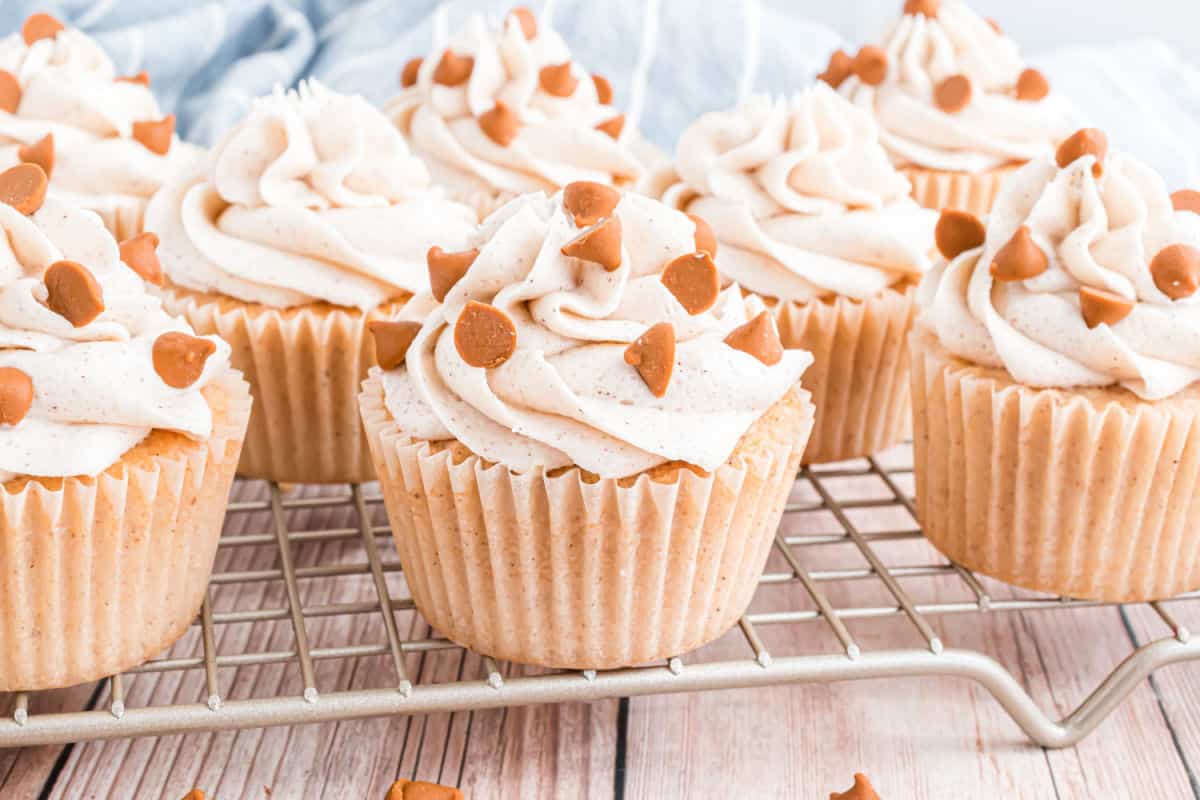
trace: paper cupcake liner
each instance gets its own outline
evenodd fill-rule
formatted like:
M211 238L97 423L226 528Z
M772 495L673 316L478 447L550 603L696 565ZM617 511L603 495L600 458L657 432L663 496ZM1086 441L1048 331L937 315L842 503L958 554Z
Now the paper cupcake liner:
M930 541L952 560L981 573L1018 586L1071 597L1111 601L1146 601L1200 588L1200 388L1194 387L1162 402L1144 402L1120 388L1067 390L1035 389L1016 384L1003 371L970 366L946 353L930 332L914 335L913 397L915 416L915 473L920 521Z
M485 462L457 444L442 448L408 438L385 410L381 378L375 371L365 383L360 402L403 569L416 606L435 629L462 645L496 658L560 668L599 669L646 663L680 654L715 639L734 624L750 602L766 560L813 419L808 394L797 387L751 427L726 465L703 478L683 466L621 479L587 479L579 469L518 474Z
M913 167L900 168L912 185L911 196L923 207L939 211L947 208L967 211L977 216L988 214L1004 180L1019 167L1008 166L978 174L929 170Z
M214 431L206 442L193 441L179 435L156 432L99 476L58 479L18 479L0 486L0 692L56 688L93 680L128 669L162 652L185 632L200 609L212 566L251 404L248 386L232 369L204 391L214 411Z
M815 425L802 459L805 464L827 463L873 454L905 440L910 430L909 365L908 335L916 312L914 285L899 289L888 289L864 302L843 297L806 303L780 302L771 307L784 347L808 350L815 360L802 378L803 385L811 392L816 411Z
M374 359L374 344L365 327L368 320L396 315L404 302L394 301L368 313L321 303L285 310L169 287L161 292L167 312L184 317L199 334L217 334L232 346L231 364L244 373L256 399L238 472L245 477L287 482L314 483L363 482L374 480L374 472L357 407L357 391Z

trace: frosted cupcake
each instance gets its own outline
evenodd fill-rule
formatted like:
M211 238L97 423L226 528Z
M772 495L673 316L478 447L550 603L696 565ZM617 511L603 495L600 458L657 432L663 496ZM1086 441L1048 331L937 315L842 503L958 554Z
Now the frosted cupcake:
M1052 92L1044 74L1024 64L1016 46L993 21L978 16L960 0L906 0L902 16L887 29L879 43L862 47L854 56L840 50L834 53L825 72L818 76L876 117L881 129L880 139L894 162L913 183L913 197L930 209L956 208L980 215L987 213L1004 177L1028 160L1053 154L1054 144L1072 131L1070 104Z
M184 316L197 331L218 334L233 346L232 363L244 372L257 399L239 472L250 477L292 482L369 481L373 475L356 405L357 390L372 358L371 340L365 336L367 319L393 316L411 295L429 288L429 259L436 261L441 251L429 249L435 241L453 249L463 244L476 223L471 209L446 200L388 120L360 97L337 95L315 84L303 84L298 92L279 93L258 101L246 119L232 129L198 169L168 183L152 200L145 218L166 279L162 292L167 309Z
M1084 129L1065 141L1054 159L1036 159L1005 182L986 227L968 215L949 211L938 225L939 246L949 259L932 271L920 290L922 311L914 341L915 468L920 516L928 538L951 559L990 576L1028 588L1076 597L1113 601L1151 600L1200 587L1200 255L1200 220L1192 192L1169 197L1161 179L1145 165L1122 153L1107 154L1103 133Z
M915 313L915 284L931 264L935 215L910 199L908 181L890 164L871 117L820 83L789 99L752 98L734 111L705 114L681 135L673 168L655 172L641 188L694 217L705 233L699 247L711 253L722 275L764 299L775 319L784 346L810 351L815 360L804 381L816 404L816 424L804 456L805 463L822 463L870 454L900 441L908 430L909 408L907 335Z
M119 241L140 233L144 209L152 194L173 174L196 158L197 149L181 143L175 135L175 117L161 112L150 89L147 75L117 76L111 60L94 40L78 30L68 29L48 14L35 14L27 19L21 31L0 39L0 169L21 162L38 163L50 177L50 190L71 204L97 212Z
M812 404L798 382L812 357L783 347L761 302L734 286L722 292L711 259L695 250L695 225L684 215L649 199L596 184L571 184L551 199L539 193L514 199L486 220L473 239L469 267L446 280L442 303L419 295L398 321L376 325L381 365L365 383L360 404L403 567L416 604L437 631L486 655L555 667L608 668L665 658L705 644L734 624L749 602L773 539L812 421Z
M229 347L215 337L197 337L185 323L166 314L135 271L122 262L116 242L95 215L45 195L47 181L39 166L20 165L0 174L0 402L0 565L0 692L73 685L127 669L162 651L186 630L202 603L249 414L250 398L245 382L228 365Z
M428 165L435 183L448 189L452 198L468 203L483 216L518 194L536 191L554 192L573 181L589 181L628 186L643 173L633 131L626 129L624 116L613 104L613 91L607 80L575 63L563 39L526 9L518 7L507 16L497 30L478 15L472 16L441 52L409 61L400 79L405 89L384 108L416 152Z

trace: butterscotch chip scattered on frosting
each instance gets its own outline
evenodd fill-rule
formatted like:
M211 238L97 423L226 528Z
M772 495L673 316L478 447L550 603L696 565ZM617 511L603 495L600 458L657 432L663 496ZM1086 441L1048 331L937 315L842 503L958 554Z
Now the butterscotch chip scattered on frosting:
M1196 213L1200 213L1200 192L1188 189L1183 189L1172 193L1170 197L1173 207L1177 211L1190 211Z
M596 129L608 135L615 140L619 138L624 127L625 119L624 114L619 114L596 125Z
M41 167L48 178L52 173L55 160L55 150L53 133L48 133L39 140L33 144L21 145L18 149L18 157L21 162L36 164Z
M725 344L750 355L769 367L779 363L783 356L783 348L774 323L767 311L763 311L753 319L731 331L724 340Z
M831 55L825 70L816 77L828 84L836 90L854 71L854 59L842 49L838 49Z
M508 315L493 306L472 300L468 302L458 317L454 332L454 343L461 358L470 366L481 368L492 368L500 366L512 356L516 349L517 337L515 325Z
M160 155L165 155L170 149L175 129L176 118L174 114L169 114L160 120L134 122L132 128L132 136L150 151Z
M437 246L433 246L427 252L426 257L432 296L439 302L443 302L449 292L466 273L479 254L479 249L474 249L458 252L448 252Z
M0 70L0 111L11 113L16 113L22 96L22 89L16 77L10 72L6 70Z
M636 340L627 347L624 353L625 362L635 368L654 397L663 397L667 391L673 372L675 361L676 338L673 326L668 322L660 322L650 327Z
M578 79L572 74L571 62L567 61L560 64L543 66L539 72L539 86L547 93L556 97L568 97L573 94L578 84Z
M603 105L611 105L614 95L611 84L608 79L597 73L593 73L592 78L596 90L598 102Z
M22 421L32 406L34 391L32 380L25 372L13 367L0 367L0 425L17 425Z
M138 84L148 88L151 83L149 74L143 70L133 75L125 76L119 76L114 79L117 82Z
M405 779L400 779L393 783L386 796L385 800L464 800L464 795L459 789L452 787L420 781L413 781Z
M1033 68L1027 68L1019 75L1016 87L1016 95L1019 100L1032 102L1041 100L1047 97L1050 91L1049 82L1041 72Z
M1080 301L1081 313L1087 326L1094 329L1101 324L1114 325L1122 320L1131 313L1134 307L1134 301L1112 292L1106 290L1085 286L1080 288Z
M986 236L985 226L976 216L966 211L947 209L942 211L935 228L935 242L939 252L949 261L954 259L962 253L980 246L984 243Z
M474 58L470 56L461 56L446 48L434 71L432 78L435 83L447 86L457 86L466 82L471 76L474 66Z
M935 102L939 109L947 113L958 113L964 109L970 104L973 92L972 84L967 76L959 74L948 77L941 82L935 87L934 96Z
M1176 244L1163 248L1150 262L1150 271L1155 284L1159 290L1174 301L1192 296L1200 286L1200 250L1188 245Z
M408 350L421 328L421 323L412 321L371 320L367 326L374 338L377 362L382 369L387 370L394 369L404 363Z
M509 17L515 19L518 23L526 40L532 40L537 37L538 30L538 26L536 17L531 10L526 7L515 7L509 13Z
M424 60L420 57L415 57L406 62L401 70L400 83L403 88L407 88L416 84L418 79L419 72Z
M677 257L666 266L661 275L661 281L691 316L709 310L716 303L720 290L720 277L713 261L706 251Z
M622 231L620 218L610 217L571 240L561 248L561 254L599 264L607 271L612 272L619 268L622 262Z
M216 351L216 346L211 340L193 336L181 332L172 331L163 334L156 339L152 349L152 360L155 371L167 386L178 389L184 389L194 384L202 376L206 360Z
M718 245L715 234L707 221L700 217L687 212L686 216L694 223L695 227L694 239L697 252L706 252L715 259Z
M880 798L867 777L861 773L854 774L854 785L849 789L842 793L835 792L830 794L830 800L880 800Z
M48 182L46 174L37 164L22 163L0 173L0 201L10 205L23 214L32 215L40 209L44 201Z
M998 281L1017 281L1029 279L1037 276L1048 270L1048 259L1045 253L1033 239L1030 229L1026 226L1021 226L1005 245L997 252L990 266L990 274Z
M920 15L931 18L936 18L940 10L941 0L906 0L903 9L903 13L907 15Z
M866 45L859 50L853 61L853 71L863 83L873 86L877 86L883 83L886 79L888 71L888 57L886 51L876 45Z
M157 253L159 242L158 236L151 232L144 232L119 243L120 259L145 281L157 286L163 286L165 282L164 275Z
M48 308L63 317L76 328L88 325L104 312L103 292L99 283L88 269L75 261L61 260L50 265L44 274L43 281L47 291L46 304Z
M27 45L31 45L37 41L47 38L53 38L66 27L56 18L49 14L39 12L31 15L27 18L22 27L22 36Z
M563 192L563 203L565 210L572 216L576 227L589 227L610 216L614 211L620 200L620 192L610 185L589 181L576 181L565 186Z
M493 108L479 117L479 125L488 138L502 147L506 147L516 139L520 130L520 121L517 114L505 102L497 100Z
M1106 135L1100 130L1093 128L1086 128L1078 131L1061 143L1056 152L1056 162L1060 168L1065 168L1079 159L1087 155L1095 156L1096 161L1093 167L1093 175L1099 177L1103 172L1103 161L1107 153L1108 144Z

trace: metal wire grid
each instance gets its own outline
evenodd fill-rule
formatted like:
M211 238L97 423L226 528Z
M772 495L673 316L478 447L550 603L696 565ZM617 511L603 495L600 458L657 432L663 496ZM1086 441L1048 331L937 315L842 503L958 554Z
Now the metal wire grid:
M0 747L342 720L390 714L412 714L776 684L944 674L975 680L993 695L1031 739L1046 747L1069 746L1088 734L1150 673L1165 665L1200 658L1200 646L1162 603L1150 603L1169 634L1134 650L1075 711L1059 722L1046 716L1007 669L984 653L946 647L930 619L943 615L1073 608L1105 604L1010 592L998 597L971 571L933 556L914 564L887 563L894 544L923 542L906 484L911 480L911 459L894 464L872 457L849 466L801 471L776 541L771 563L760 581L759 597L778 587L801 587L807 602L747 613L737 624L746 651L742 657L706 657L704 651L671 658L666 663L600 673L568 671L513 678L492 658L481 656L482 674L444 683L413 682L405 661L412 654L463 649L435 635L402 636L395 615L415 611L402 585L399 564L380 553L394 553L378 495L357 485L314 496L267 487L264 498L236 501L229 508L230 520L246 514L267 518L266 530L223 535L220 550L272 547L273 567L216 571L197 621L199 653L161 657L110 679L107 709L31 714L29 694L16 695L12 719L0 721ZM175 671L203 671L204 695L197 702L127 707L126 676ZM222 687L221 669L281 664L298 669L302 692L226 701L238 672ZM391 681L376 687L321 693L314 663L379 656L390 662ZM836 642L836 651L772 656L759 627L822 622ZM309 628L318 619L372 614L382 619L383 640L316 647L310 643ZM293 646L285 649L253 648L223 653L218 647L218 627L250 623L290 624ZM916 633L916 648L873 650L863 647L847 627L848 620L888 618ZM214 611L212 594L226 588L283 581L283 605ZM344 579L369 580L374 592L368 601L303 603L300 582ZM313 544L355 540L361 542L361 561L297 566L296 550ZM966 591L961 599L916 602L909 589L949 575ZM309 530L294 524L304 511L351 511L353 525ZM819 550L832 545L850 546L862 558L862 566L815 569ZM854 521L863 512L903 517L906 523L872 532ZM834 530L789 532L793 522L817 515L832 516ZM885 488L882 497L847 497L847 485L866 481ZM868 579L883 585L880 602L861 589ZM1196 601L1200 591L1174 599Z

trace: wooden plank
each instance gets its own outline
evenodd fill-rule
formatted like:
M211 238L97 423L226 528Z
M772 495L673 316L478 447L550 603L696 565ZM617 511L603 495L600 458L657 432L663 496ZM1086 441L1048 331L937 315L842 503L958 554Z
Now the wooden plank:
M54 767L64 750L63 746L51 745L42 747L0 750L0 797L9 798L36 797L53 771ZM94 682L65 689L32 693L29 708L31 715L84 709L97 689ZM15 695L0 695L0 716L11 720L15 704Z

